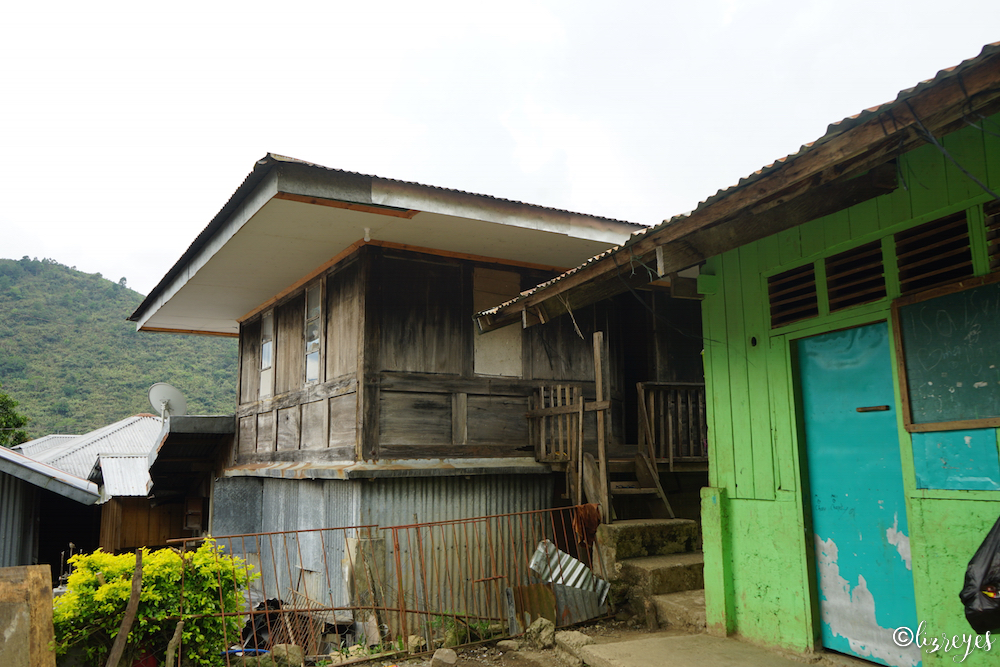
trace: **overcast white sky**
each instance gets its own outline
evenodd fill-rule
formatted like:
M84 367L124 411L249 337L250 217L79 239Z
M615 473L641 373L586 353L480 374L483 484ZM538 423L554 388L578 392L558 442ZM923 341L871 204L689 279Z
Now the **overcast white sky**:
M894 98L897 92L977 54L985 43L1000 40L1000 1L844 0L714 0L594 2L583 0L285 2L180 0L164 3L59 1L6 3L0 18L0 258L45 257L115 280L125 276L130 287L147 294L268 151L333 167L650 224L690 210L701 200L824 133L828 124Z

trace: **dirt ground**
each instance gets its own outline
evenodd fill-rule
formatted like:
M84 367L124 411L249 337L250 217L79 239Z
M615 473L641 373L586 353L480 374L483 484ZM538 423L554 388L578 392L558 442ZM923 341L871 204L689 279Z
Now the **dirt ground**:
M505 652L497 649L495 641L486 644L456 649L458 656L457 667L535 667L542 665L558 664L551 652L509 651ZM638 639L650 633L645 627L636 627L626 622L610 619L596 621L566 629L576 630L593 638L596 643L623 641L630 639ZM395 666L402 667L428 667L430 663L430 655L416 658L391 660L379 659L365 664L383 667Z

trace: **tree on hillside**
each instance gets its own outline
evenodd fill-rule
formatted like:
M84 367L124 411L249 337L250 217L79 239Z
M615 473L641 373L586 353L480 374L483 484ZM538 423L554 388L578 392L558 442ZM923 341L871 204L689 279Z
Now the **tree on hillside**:
M18 403L7 394L0 389L0 446L11 447L25 442L30 439L23 427L27 425L29 419L16 411Z

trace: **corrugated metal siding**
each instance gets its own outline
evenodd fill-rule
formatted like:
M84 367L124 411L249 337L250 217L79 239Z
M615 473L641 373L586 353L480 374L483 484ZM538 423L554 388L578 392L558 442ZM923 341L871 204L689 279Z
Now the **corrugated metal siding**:
M212 534L218 536L237 535L261 532L261 517L263 480L258 478L242 477L216 479L214 486L211 524Z
M32 564L36 533L35 529L37 509L37 491L36 487L8 474L0 473L0 567L8 567Z
M367 480L291 480L236 477L216 481L213 527L216 536L261 532L265 533L378 524L382 528L398 525L503 514L550 508L554 482L550 475L403 478ZM343 574L343 562L358 559L345 553L345 533L335 531L261 537L258 548L256 540L235 540L231 546L234 553L244 555L262 574L255 593L294 597L293 591L309 590L312 599L346 606L350 600L348 579ZM390 532L378 531L374 541L364 543L365 552L378 561L376 578L393 577Z
M511 513L552 507L553 480L551 475L520 475L516 476L488 476L379 479L362 484L359 520L361 524L377 524L382 527Z
M390 526L520 512L552 507L553 479L548 475L509 475L497 476L404 478L367 480L289 480L236 477L216 481L213 530L216 535L227 535L366 525Z

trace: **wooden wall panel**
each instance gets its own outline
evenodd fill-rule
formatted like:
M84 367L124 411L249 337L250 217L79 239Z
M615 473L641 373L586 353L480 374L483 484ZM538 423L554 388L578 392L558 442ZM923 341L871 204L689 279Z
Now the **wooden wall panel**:
M767 359L768 346L766 342L770 324L760 267L762 263L758 243L739 248L744 324L745 349L749 392L747 402L751 418L748 425L752 449L753 471L753 498L761 500L774 499L775 484L773 438L769 397L765 388L770 386ZM845 211L839 215L839 223L844 227L848 227L848 217Z
M409 445L452 446L452 399L450 394L397 392L381 391L380 396L380 418L379 423L380 445Z
M327 379L334 378L358 372L358 337L360 297L359 290L360 282L359 263L355 261L327 278L326 328L326 338L324 346L326 357Z
M543 325L536 325L526 330L525 343L526 364L525 377L544 380L586 381L594 382L594 374L592 338L595 329L595 308L591 306L574 312L574 316L583 334L583 339L576 333L571 317L559 317Z
M471 364L472 328L471 292L467 273L461 265L400 258L386 255L383 259L380 278L381 298L380 314L381 324L380 368L386 370L463 374Z
M653 323L656 346L656 377L651 379L664 382L704 382L702 353L704 342L702 337L701 302L696 300L682 299L674 299L665 294L657 293L654 305L658 316Z
M355 460L357 437L357 393L350 393L340 396L330 398L328 402L329 408L329 436L328 445L330 449L341 453L340 459L349 460Z
M468 395L467 404L468 415L467 417L468 443L473 445L482 444L489 444L512 448L528 446L528 422L524 414L528 410L526 398L503 396L484 396Z
M277 410L278 416L277 439L276 450L294 450L299 449L301 430L301 424L300 405L290 407Z
M257 414L257 445L256 452L261 453L275 450L274 438L275 440L274 427L274 421L275 417L274 412L268 412Z
M104 532L105 515L112 521L115 516L119 527L117 543L114 547L106 546L102 537L102 547L107 550L122 551L130 551L140 547L165 547L167 540L188 535L188 531L183 530L184 507L182 503L163 504L152 508L146 498L115 498L107 503L102 518L102 536ZM113 502L115 507L108 508Z
M258 400L260 377L260 318L254 321L241 326L240 337L240 376L239 399L240 405Z
M238 445L238 454L245 454L257 452L257 415L251 415L239 418Z
M112 498L104 504L101 510L100 543L100 548L108 552L112 553L116 551L120 548L121 541L122 515L122 507L121 500L117 498Z
M327 426L328 416L327 401L321 400L306 403L301 406L301 429L300 448L304 450L311 449L325 449L328 445Z
M286 392L304 387L304 319L305 297L304 292L297 295L277 308L275 320L276 332L276 367L275 394L279 395Z

